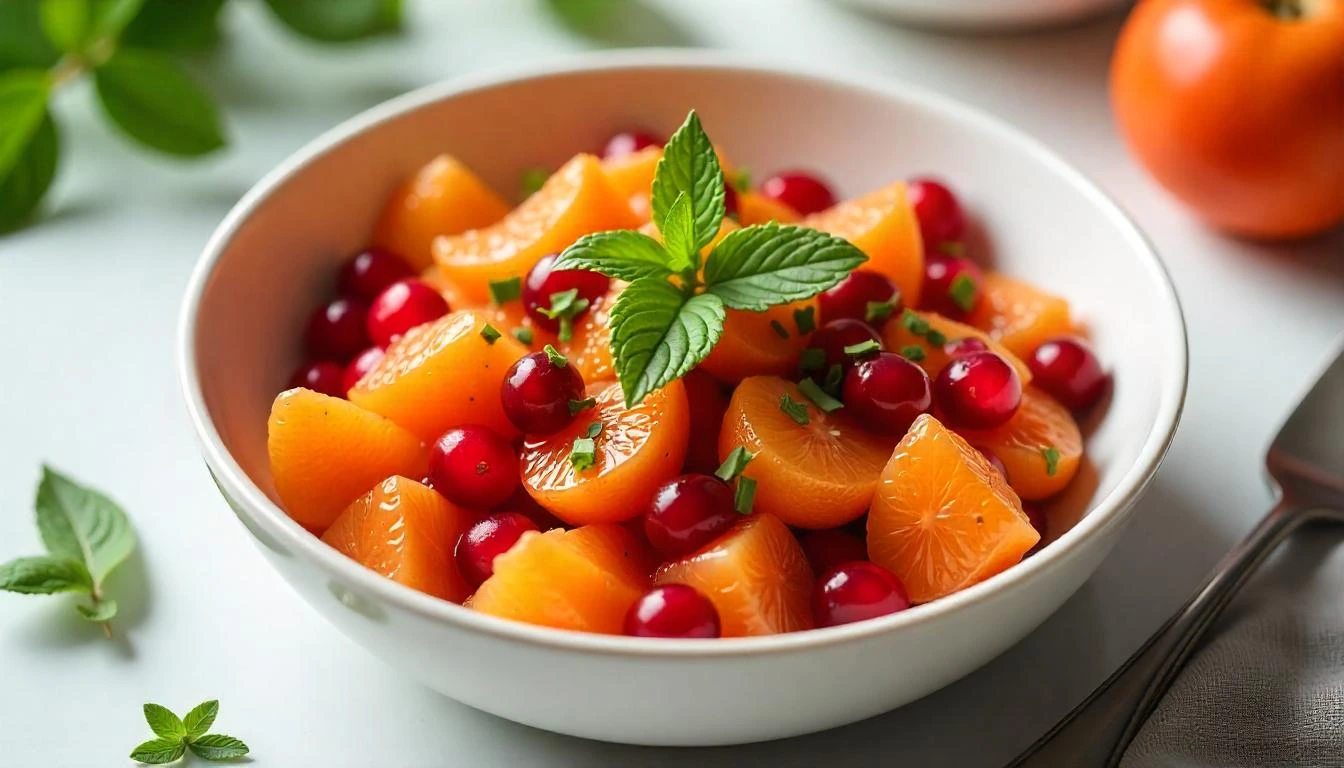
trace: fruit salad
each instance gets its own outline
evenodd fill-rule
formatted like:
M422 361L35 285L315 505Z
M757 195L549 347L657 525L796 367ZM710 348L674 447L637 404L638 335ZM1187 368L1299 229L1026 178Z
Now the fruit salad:
M816 173L788 170L755 184L713 144L693 111L670 138L637 131L614 135L599 154L576 154L514 207L454 157L435 157L393 193L377 221L368 248L341 266L336 296L313 313L302 344L308 359L271 408L268 443L275 493L291 518L340 552L390 580L485 614L566 630L660 638L718 638L802 631L867 620L948 596L1010 568L1039 547L1049 527L1041 506L1069 487L1085 458L1077 415L1096 408L1111 383L1063 298L979 262L965 242L966 214L952 189L928 177L902 180L845 201Z

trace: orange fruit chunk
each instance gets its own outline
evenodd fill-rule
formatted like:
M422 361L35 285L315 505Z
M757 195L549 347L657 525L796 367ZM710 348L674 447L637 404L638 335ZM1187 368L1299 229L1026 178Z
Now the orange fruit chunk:
M922 312L911 310L913 314L926 322L931 329L942 334L949 344L961 339L974 338L984 342L988 349L1002 357L1015 368L1024 387L1031 382L1032 375L1030 369L1021 359L984 332L972 326L955 321L933 312ZM931 345L925 337L916 335L905 327L899 316L894 316L883 328L883 342L886 349L897 352L915 345L924 351L924 359L917 362L933 379L952 360L945 350L946 345L939 346Z
M436 239L433 246L435 260L469 299L482 303L489 299L488 282L522 276L543 256L561 251L583 235L598 231L636 227L638 222L625 197L614 187L597 158L581 153L557 170L540 189L498 222L490 226Z
M677 380L648 395L641 404L627 409L618 383L600 382L588 386L588 395L596 399L596 406L580 413L570 427L552 436L529 439L524 445L520 464L524 488L540 505L565 522L574 525L624 521L643 513L657 486L679 473L687 449L689 409L683 385ZM593 423L602 425L595 439L594 464L580 472L571 461L575 439L584 437Z
M772 221L783 223L791 223L798 222L802 217L788 205L754 191L739 192L738 201L738 218L741 225L746 226L766 223Z
M689 585L708 597L719 612L723 637L765 635L809 629L814 626L811 608L813 574L806 555L790 530L779 518L767 513L755 513L743 519L727 532L697 552L659 567L654 580L657 585L676 583Z
M891 278L898 285L906 306L918 306L922 284L924 267L923 248L917 221L908 199L906 185L902 182L896 182L861 197L839 203L831 208L804 218L801 224L839 236L851 242L869 257L863 268L880 272Z
M602 168L614 188L627 199L638 194L649 195L658 163L664 153L662 147L652 146L629 154L601 161Z
M635 566L613 549L604 549L622 541L618 534L603 527L604 531L584 533L555 529L544 533L526 532L510 550L494 558L492 576L482 584L470 601L471 608L487 614L554 628L620 635L626 612L648 587L648 575L636 577Z
M347 507L322 536L322 540L338 551L379 574L411 588L456 603L461 603L472 591L458 569L453 553L459 538L476 520L474 515L454 505L437 492L413 480L393 475L377 485Z
M375 227L372 239L373 245L389 250L399 255L416 269L422 269L433 263L431 244L438 235L453 235L495 223L508 213L509 205L475 175L470 169L451 156L445 154L434 158L396 189L389 198Z
M596 300L574 324L570 341L565 343L553 342L568 359L585 381L590 383L615 379L616 375L610 346L611 342L610 310L626 284L622 281L614 281L608 293ZM542 345L534 344L532 348L541 349Z
M994 429L979 431L964 431L964 436L972 445L990 452L1004 464L1009 484L1021 499L1040 500L1062 491L1072 480L1079 468L1083 452L1083 440L1078 426L1069 410L1036 387L1026 387L1017 411L1009 421ZM1054 453L1047 459L1047 452L1052 449ZM1052 458L1055 472L1050 471Z
M501 328L502 336L489 343L481 332L487 322L482 312L462 309L414 329L389 346L383 359L347 393L353 403L394 421L429 443L450 428L467 424L486 425L508 438L517 432L504 414L499 391L508 368L529 351Z
M348 401L298 387L281 393L274 400L268 423L268 451L271 470L277 494L290 517L309 530L321 534L341 513L345 507L375 484L392 475L423 477L427 464L427 454L419 438L393 422Z
M626 525L613 523L602 523L582 526L565 532L563 539L592 562L626 582L644 591L651 585L653 574L659 564L656 554L640 533L636 532Z
M1016 496L995 468L960 436L944 427L938 420L927 414L919 416L896 448L884 470L868 516L867 543L870 560L896 573L914 603L928 602L984 580L1020 561L1039 539Z
M743 474L756 480L755 510L775 515L791 526L806 528L827 528L842 525L861 516L868 506L894 442L865 431L841 409L828 414L813 405L791 381L767 376L746 378L734 391L720 431L719 454L721 461L739 445L756 455ZM780 407L785 395L807 410L808 424L800 424Z
M789 376L797 371L801 352L807 345L808 336L799 333L794 318L794 311L812 307L815 314L815 298L790 304L773 306L762 312L727 309L720 338L708 357L700 363L699 367L724 382L735 383L750 376L763 375Z
M1019 357L1028 358L1042 342L1053 336L1071 334L1073 329L1068 301L1023 282L992 271L985 271L980 285L981 297L976 309L966 318L970 324L984 331Z

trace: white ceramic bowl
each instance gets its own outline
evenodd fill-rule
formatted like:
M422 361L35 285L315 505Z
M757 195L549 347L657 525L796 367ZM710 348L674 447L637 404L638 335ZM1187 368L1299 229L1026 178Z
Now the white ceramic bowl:
M1133 0L830 0L835 3L853 7L909 24L972 31L985 31L1040 28L1071 23L1126 4Z
M563 64L478 76L421 89L363 113L316 140L263 179L240 201L211 239L186 292L181 331L181 378L194 426L220 490L283 578L337 627L393 666L463 703L535 727L596 739L655 745L713 745L784 737L854 722L917 699L976 669L1028 634L1084 582L1114 542L1172 438L1186 389L1186 346L1178 300L1157 256L1126 217L1106 196L1044 147L980 112L895 81L820 76L703 52L593 54ZM736 162L760 171L802 165L824 169L849 196L916 172L932 170L952 180L992 241L999 266L1068 296L1119 380L1108 414L1087 446L1097 467L1095 492L1083 519L1022 565L950 597L881 619L822 631L716 641L664 641L564 632L496 619L413 591L359 567L293 523L276 504L265 447L267 409L295 364L304 318L331 287L336 265L363 245L383 200L396 182L437 152L452 152L502 190L513 190L522 168L558 163L623 125L675 128L691 106Z

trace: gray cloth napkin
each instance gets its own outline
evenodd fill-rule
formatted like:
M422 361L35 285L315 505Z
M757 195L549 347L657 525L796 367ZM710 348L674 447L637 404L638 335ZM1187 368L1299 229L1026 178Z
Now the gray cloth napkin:
M1344 527L1317 527L1298 532L1247 586L1230 607L1131 745L1120 768L1324 768L1344 765Z

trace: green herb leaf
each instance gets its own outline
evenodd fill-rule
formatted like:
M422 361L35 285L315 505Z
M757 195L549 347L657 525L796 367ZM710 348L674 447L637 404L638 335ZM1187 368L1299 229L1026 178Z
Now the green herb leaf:
M563 251L552 267L553 270L572 269L584 269L599 272L610 277L631 281L647 277L665 278L673 273L672 260L662 244L647 235L631 230L615 230L585 235Z
M249 751L248 746L239 739L221 734L207 734L188 743L188 747L194 755L208 761L217 761L232 760L246 755Z
M930 329L924 335L924 337L932 347L943 347L947 341L945 335L938 331Z
M826 393L812 378L807 378L798 383L798 387L801 393L822 411L829 413L844 407L844 403Z
M883 302L867 302L866 306L865 317L866 322L871 323L881 323L889 318L895 310L895 303L891 301L885 301Z
M731 482L740 475L755 455L741 446L736 446L715 472L715 476L727 483Z
M958 241L941 241L936 246L937 251L943 254L953 256L960 257L965 255L965 247L963 243Z
M903 312L899 322L904 328L914 335L922 337L930 331L930 327L926 320L916 314L911 309L907 309Z
M187 729L183 722L177 715L167 708L153 703L145 703L143 707L144 716L154 734L160 737L182 739L187 733Z
M36 499L37 521L42 540L50 553L56 557L74 560L84 565L92 579L93 591L97 592L106 576L129 556L136 543L135 535L125 514L117 504L103 494L80 485L49 467L44 467Z
M789 394L786 393L781 396L779 403L779 409L800 425L806 425L810 423L809 413L807 407L804 403L793 400Z
M291 30L309 39L320 42L348 42L399 29L401 21L401 0L267 0L267 5L275 16Z
M185 753L186 745L182 739L164 738L158 738L145 742L136 747L129 755L131 759L141 763L156 765L171 763L181 759Z
M901 348L900 353L902 356L916 363L923 362L926 358L926 354L923 348L917 345L909 345Z
M0 172L0 234L15 229L27 221L37 208L54 179L57 167L60 147L59 138L55 125L49 114L45 114L24 151L20 152L18 160L7 172ZM0 115L0 124L5 120Z
M801 371L805 373L810 373L819 371L824 367L826 358L824 351L819 348L813 347L808 347L801 352L799 366Z
M549 178L552 173L545 168L537 167L533 167L524 170L520 175L519 184L522 198L526 199L541 189Z
M785 326L777 320L771 320L770 325L772 329L781 339L789 339L789 333Z
M580 400L570 399L568 402L568 411L571 416L575 416L581 412L595 406L596 404L596 399L591 397Z
M516 276L511 278L489 281L488 288L492 303L499 306L520 298L522 287L522 279Z
M861 251L844 239L814 229L771 223L735 230L720 241L708 257L704 272L708 292L721 297L727 307L751 311L762 311L773 305L809 298L835 285L867 258Z
M511 334L521 343L530 346L534 340L533 332L531 328L521 326L512 329Z
M1060 453L1055 446L1050 446L1042 449L1041 453L1046 463L1046 468L1047 476L1054 477L1058 470L1058 463L1060 459Z
M595 465L596 459L596 450L595 439L588 437L579 437L574 440L570 456L570 462L576 472L583 472Z
M82 618L93 623L105 624L115 617L119 607L116 601L105 597L88 605L80 604L75 607Z
M48 556L18 558L0 566L0 589L23 594L51 594L65 592L82 592L87 593L92 591L92 579L87 570L80 562L64 558Z
M881 346L879 342L870 338L855 344L845 346L843 350L846 355L857 357L865 356L871 354L881 351Z
M816 329L815 312L814 307L810 306L800 309L793 310L793 318L799 334L804 335L812 332Z
M601 432L603 428L603 423L599 421L595 421L590 423L585 431L585 436L589 438L596 438Z
M747 476L740 476L737 481L734 502L734 509L738 514L747 515L751 513L757 488L756 480Z
M585 298L579 298L578 288L550 294L551 307L538 309L542 314L552 319L560 320L557 338L562 342L569 342L572 337L572 320L588 308L590 302Z
M92 24L90 0L40 0L39 9L43 32L52 43L65 52L77 52L82 50L90 34Z
M214 722L218 714L219 705L217 700L211 700L202 703L188 712L183 720L187 738L192 741L206 734Z
M5 178L27 153L35 135L46 116L50 85L47 74L39 70L15 70L0 74L0 178Z
M970 312L974 307L978 291L977 283L970 276L963 272L954 279L948 288L948 296L962 311Z
M489 345L493 345L502 335L501 332L488 323L487 323L482 326L479 333L482 337Z
M834 396L839 396L844 376L844 370L840 364L836 363L831 365L828 369L824 380L821 385L825 391Z
M145 0L143 6L126 27L120 37L122 43L129 46L181 53L203 50L217 43L220 37L219 16L226 0Z
M667 281L659 278L643 278L633 282L620 294L611 310L612 347L615 355L614 363L626 404L632 406L639 404L647 394L682 376L709 354L721 334L725 317L723 302L711 293L688 297Z
M43 32L39 4L34 0L0 0L0 70L19 67L48 68L57 63L61 55Z
M669 266L676 272L699 263L698 248L695 244L694 220L689 197L684 193L679 193L669 210L660 232L662 236Z
M660 232L664 231L668 214L678 195L685 193L689 197L694 225L693 252L697 252L711 241L718 233L724 214L724 177L713 146L705 132L696 113L692 110L681 127L671 136L657 165L652 186L652 207L653 219Z
M114 38L118 36L142 10L145 0L93 0L93 34L98 37Z
M95 71L95 86L104 111L126 135L145 146L178 156L199 156L223 147L225 140L216 108L208 93L195 83L171 57L152 51L122 48Z
M565 367L568 363L567 358L550 344L544 346L543 350L551 364L557 367Z

